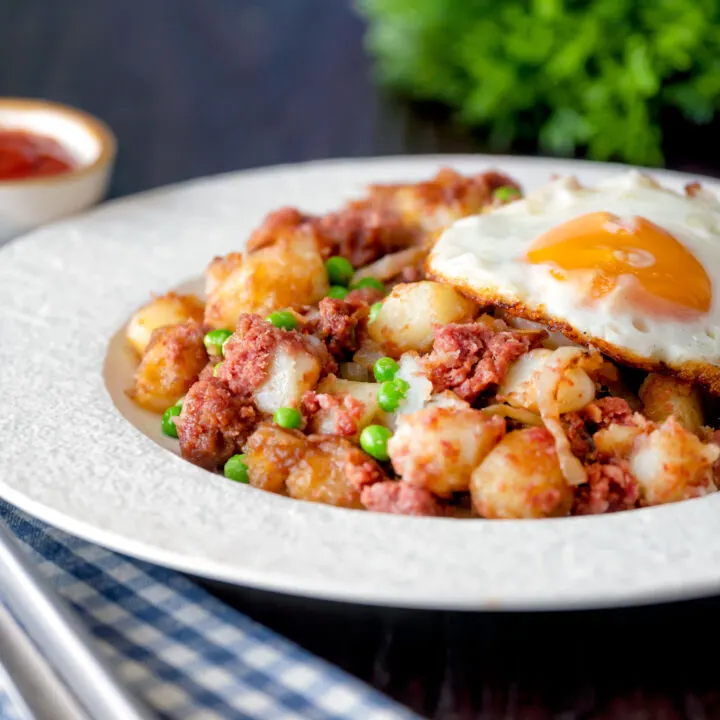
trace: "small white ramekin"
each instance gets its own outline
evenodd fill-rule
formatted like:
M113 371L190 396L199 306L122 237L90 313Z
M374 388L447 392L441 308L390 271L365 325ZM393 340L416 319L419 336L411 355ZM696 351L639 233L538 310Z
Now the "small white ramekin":
M40 225L81 211L95 204L104 197L111 177L116 151L116 140L110 129L101 121L79 110L63 105L42 100L0 97L0 130L21 130L53 138L61 144L77 162L77 167L69 172L56 175L15 180L0 180L0 242L25 232Z

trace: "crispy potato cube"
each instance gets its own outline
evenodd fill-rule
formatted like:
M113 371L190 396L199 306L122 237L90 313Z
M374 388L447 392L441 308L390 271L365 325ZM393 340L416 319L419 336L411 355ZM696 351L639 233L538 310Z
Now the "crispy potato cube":
M599 430L593 435L593 443L598 454L608 456L619 458L627 458L630 454L633 448L634 443L637 437L644 433L644 428L639 425L626 425L615 423L611 423L606 427Z
M235 329L239 316L243 313L256 313L264 317L272 311L296 305L310 305L316 303L327 294L329 287L324 264L315 239L311 236L298 235L292 242L286 240L260 249L250 255L224 279L208 298L205 314L205 322L213 328Z
M639 391L639 396L644 406L643 411L646 417L655 422L662 422L672 415L683 427L691 432L696 432L704 423L703 411L699 392L693 384L673 377L651 373L643 381Z
M537 518L568 515L573 501L573 492L563 475L555 449L555 440L545 428L526 428L508 433L474 471L470 483L471 498L478 513L487 518Z
M375 383L355 381L343 379L333 375L329 375L318 385L317 392L321 393L338 394L348 394L367 405L373 405L377 406L377 393L378 385Z
M428 235L435 236L459 218L491 209L496 203L493 196L494 189L501 186L519 187L511 178L492 171L469 176L465 176L450 168L442 168L433 178L427 181L409 184L383 185L376 185L371 188L371 196L400 213L406 223L419 225Z
M379 410L377 398L378 384L345 380L332 375L325 378L317 387L317 394L326 394L337 398L341 403L331 405L326 408L321 408L313 417L310 426L311 432L321 434L338 434L338 429L342 420L341 414L348 413L346 398L352 398L353 402L352 424L358 429L352 438L357 438L360 432L373 421Z
M707 494L717 490L713 478L713 464L720 455L720 447L713 444L704 444L698 437L684 429L674 416L670 416L661 426L648 435L641 436L636 439L629 462L629 469L639 484L642 496L647 504L654 505L677 501Z
M205 275L205 292L207 297L212 296L231 273L242 265L243 259L242 253L238 252L232 252L227 255L215 257L207 267Z
M170 292L162 296L155 297L133 315L126 327L126 337L129 343L141 357L144 353L154 330L163 326L176 325L190 321L202 322L204 310L204 304L194 295L182 295Z
M486 415L480 411L472 409L455 409L439 407L432 407L401 417L395 433L388 443L388 450L393 467L403 481L426 489L439 496L448 497L454 493L468 490L472 472L505 434L505 421L499 417Z
M368 327L369 333L373 340L386 346L398 355L409 350L425 352L431 348L433 340L433 326L466 321L472 319L477 312L477 305L472 301L462 296L451 286L429 281L396 285L384 302L378 316Z
M154 331L135 375L133 388L127 393L139 405L154 412L161 413L182 398L196 380L209 360L203 342L204 334L200 325L192 321L179 325L169 325L158 328Z
M260 489L281 494L285 493L285 483L292 469L298 462L304 453L306 446L306 437L297 431L282 429L270 423L259 426L248 439L243 449L248 470L250 485Z
M311 436L308 441L308 446L302 457L290 471L286 481L288 493L292 498L349 508L363 508L360 499L360 491L350 481L347 469L348 464L358 457L362 457L361 451L346 440L331 436Z

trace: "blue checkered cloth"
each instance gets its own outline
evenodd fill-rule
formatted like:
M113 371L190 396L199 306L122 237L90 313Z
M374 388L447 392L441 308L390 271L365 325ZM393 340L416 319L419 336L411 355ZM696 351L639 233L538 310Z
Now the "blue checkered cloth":
M208 720L232 718L274 720L417 720L417 716L361 683L230 608L180 574L127 558L54 529L0 501L0 513L26 549L32 554L42 574L85 623L116 670L117 676L163 718ZM9 697L0 689L0 719L16 719Z

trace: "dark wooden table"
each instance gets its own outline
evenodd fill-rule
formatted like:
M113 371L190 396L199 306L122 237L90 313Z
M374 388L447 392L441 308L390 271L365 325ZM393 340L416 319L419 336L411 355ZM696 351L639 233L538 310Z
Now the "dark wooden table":
M118 133L121 151L111 194L117 196L195 176L275 163L335 156L483 150L482 140L454 126L436 108L414 108L375 89L362 47L363 26L345 0L0 0L0 95L39 96L76 105L104 118ZM720 718L720 670L714 651L720 644L720 599L636 609L552 614L470 614L392 610L317 602L245 590L207 586L242 611L369 682L427 717L448 719ZM667 118L667 158L671 167L720 176L716 126L698 130Z

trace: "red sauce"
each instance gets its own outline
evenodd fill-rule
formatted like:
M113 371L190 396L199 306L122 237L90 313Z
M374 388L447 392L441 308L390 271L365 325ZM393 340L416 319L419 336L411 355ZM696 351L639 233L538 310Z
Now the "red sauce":
M0 180L14 180L55 175L71 171L75 168L77 163L67 151L55 139L22 131L0 129Z

